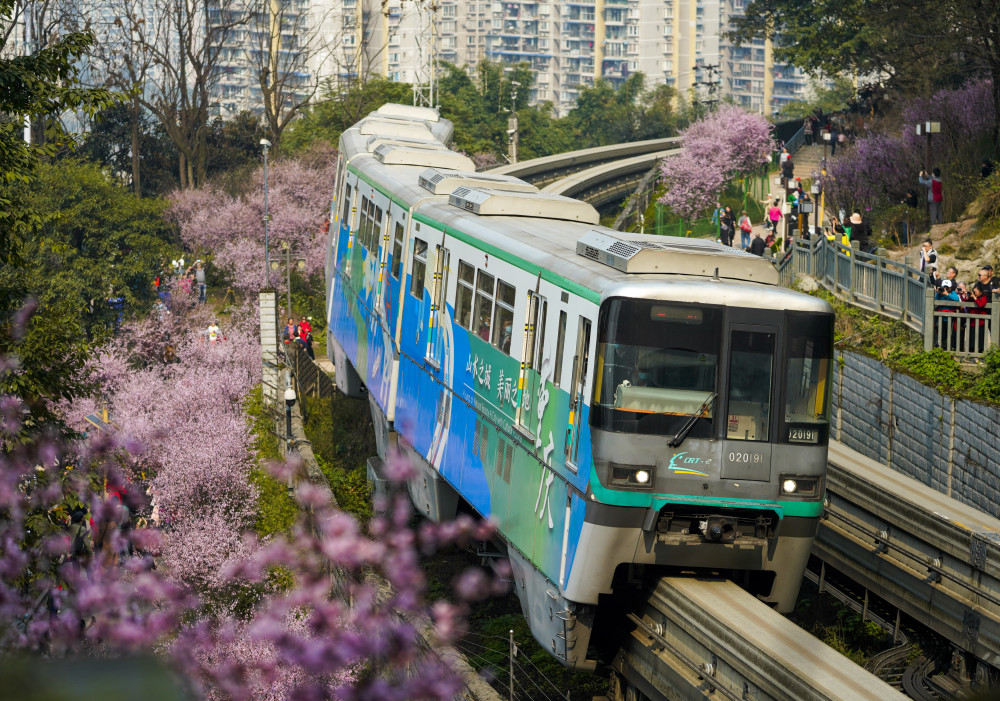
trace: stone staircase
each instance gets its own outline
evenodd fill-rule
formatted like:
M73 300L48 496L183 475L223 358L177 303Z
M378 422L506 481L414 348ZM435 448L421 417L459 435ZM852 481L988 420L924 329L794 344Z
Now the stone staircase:
M792 156L795 167L795 176L803 179L811 178L813 173L820 171L824 150L823 145L814 145L810 146L804 146L797 150Z

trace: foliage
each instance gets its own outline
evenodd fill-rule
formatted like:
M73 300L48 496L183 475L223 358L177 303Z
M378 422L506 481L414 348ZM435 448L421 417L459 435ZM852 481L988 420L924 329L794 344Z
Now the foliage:
M7 118L0 121L0 239L0 255L6 262L15 259L19 242L27 237L38 220L36 213L18 203L15 194L7 186L13 183L27 183L40 156L52 155L67 138L56 123L49 121L43 145L25 143L23 136L24 117L44 117L70 110L78 110L86 114L93 114L111 104L116 96L106 89L81 88L77 80L78 60L94 41L93 35L86 33L71 33L30 55L22 55L6 46L6 41L16 39L17 33L13 30L19 7L16 0L0 0L0 49L6 58L0 59L0 83L5 87L0 94L0 112Z
M258 385L247 394L243 402L243 411L249 424L253 450L256 454L257 464L251 467L250 478L259 495L257 502L257 513L254 526L255 533L262 537L289 532L295 521L298 511L296 502L289 493L287 486L274 479L266 468L268 464L280 462L282 458L277 438L274 433L274 421L266 411L263 402L262 386Z
M112 177L134 191L132 164L132 107L122 104L116 104L97 114L76 153L77 156L100 165ZM139 144L141 171L140 182L141 196L163 195L177 186L178 159L173 146L160 124L151 118L147 112L139 111L137 129Z
M892 637L871 620L864 620L860 614L828 596L823 596L810 587L803 593L791 618L795 623L858 664L863 666L871 656L892 646Z
M551 103L528 104L534 78L527 63L510 66L495 62L481 61L471 71L445 62L439 84L441 115L455 123L454 148L470 155L481 166L495 163L508 153L507 119L512 108L517 110L519 121L519 158L523 160L588 147L669 136L675 132L676 118L672 105L674 93L672 88L660 85L647 91L642 73L633 74L617 89L604 81L582 87L577 106L564 118L556 118ZM375 78L338 93L328 86L322 96L285 133L283 147L297 153L310 144L322 140L335 145L342 131L386 102L410 103L412 86Z
M434 655L423 651L410 618L429 614L438 640L451 641L461 632L467 603L504 590L501 584L477 574L456 582L459 605L426 601L416 548L431 552L443 543L490 537L492 530L465 517L451 524L409 531L410 507L401 499L363 526L348 515L330 508L326 491L305 483L297 486L294 524L259 539L243 530L254 524L256 503L266 496L252 486L253 463L273 452L273 445L255 456L253 446L263 444L241 413L263 413L252 390L260 371L255 312L237 309L216 344L205 343L200 330L210 317L204 307L174 302L171 313L127 325L93 368L118 429L72 445L50 434L12 445L25 413L19 397L0 397L0 438L6 447L0 459L0 622L0 658L22 653L117 656L156 652L198 698L450 699L461 688L458 677ZM70 508L82 506L90 511L94 532L110 534L91 557L73 550L65 521ZM122 530L122 501L150 526L169 523L169 528ZM64 408L71 419L94 409L92 400L78 399ZM292 466L280 466L271 482L280 485L294 474ZM408 464L388 465L389 474L401 479L410 475ZM373 572L388 580L385 592L370 578Z
M22 244L32 279L29 290L43 307L64 305L80 318L89 337L100 338L117 323L120 316L128 317L147 311L157 295L153 282L176 249L174 232L163 219L166 201L150 198L136 199L124 186L111 179L96 166L73 160L65 160L39 167L33 184L19 188L19 201L44 218L35 235ZM115 309L107 303L110 296L123 298L123 309Z
M575 145L574 149L672 136L676 131L676 118L673 103L676 94L673 88L663 85L647 90L645 86L645 76L641 73L632 73L617 89L604 80L597 80L594 85L582 88L576 104L565 120L572 131Z
M23 210L35 213L35 232L20 243L21 261L0 263L0 341L0 353L17 363L0 371L0 392L23 397L36 419L24 425L34 427L58 419L49 409L57 402L90 392L84 368L88 350L88 339L104 339L120 318L145 313L156 294L152 282L172 249L173 230L161 219L165 203L154 199L139 200L93 165L70 160L37 166L31 184L15 182L9 186ZM10 332L23 309L34 309L20 335ZM110 307L109 296L123 299L120 310ZM24 308L25 298L33 300Z
M387 102L393 102L407 104L412 102L412 86L406 83L394 82L377 75L365 81L354 82L343 92L331 82L321 88L319 98L286 128L280 147L291 153L296 153L317 141L324 141L335 146L338 142L341 133L365 116Z
M259 141L264 132L260 126L258 117L249 111L243 111L227 122L217 117L208 124L206 172L209 178L223 176L235 172L245 171L249 167L255 167L261 159L261 149Z
M302 398L306 434L310 441L319 464L330 483L338 504L341 509L359 518L369 518L372 512L371 490L367 480L366 458L376 453L374 433L367 401L348 398L338 393L333 397L325 399L307 396Z
M955 84L971 75L992 80L993 105L985 112L995 141L1000 120L1000 47L995 38L1000 29L1000 7L990 0L946 0L931 7L920 0L885 0L881 2L862 0L820 0L806 4L793 0L750 0L742 17L734 17L730 38L746 43L762 38L774 41L776 63L791 63L811 73L831 76L845 74L881 77L901 95L930 94L934 89Z
M811 89L814 96L808 101L797 100L788 103L781 108L781 113L784 118L791 119L800 119L812 114L818 109L824 115L839 112L848 107L855 95L855 87L853 82L844 75L833 75L830 85L815 79L811 81Z
M750 174L766 162L768 156L775 146L771 132L772 128L762 116L749 113L736 106L724 105L704 119L689 126L681 135L682 153L664 159L660 167L666 189L659 201L683 217L693 219L715 206L719 196L728 182L738 176Z

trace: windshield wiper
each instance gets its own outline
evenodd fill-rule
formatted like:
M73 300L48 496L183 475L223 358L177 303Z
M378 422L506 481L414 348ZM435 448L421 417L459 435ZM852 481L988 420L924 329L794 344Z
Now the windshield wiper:
M711 393L695 414L694 413L668 443L669 447L675 448L680 445L694 426L697 421L707 409L717 396L717 393Z

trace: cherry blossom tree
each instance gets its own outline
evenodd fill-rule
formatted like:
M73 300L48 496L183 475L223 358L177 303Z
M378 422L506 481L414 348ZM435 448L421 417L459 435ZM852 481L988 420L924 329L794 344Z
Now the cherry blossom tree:
M178 225L182 241L192 250L210 252L215 265L225 272L231 284L241 290L254 292L264 287L264 191L263 172L262 168L253 171L246 193L238 197L229 194L216 184L209 184L194 190L180 190L171 195L168 217ZM335 151L328 149L305 158L277 161L270 165L268 177L269 243L271 261L282 257L282 245L289 244L294 255L306 259L306 276L322 272L325 261L326 234L321 231L330 209L335 165ZM271 284L279 289L284 287L284 275L271 273Z
M473 572L456 581L457 604L429 601L417 551L431 551L442 543L490 537L491 526L465 518L446 524L410 529L411 510L404 496L384 507L364 526L332 505L328 489L302 481L295 490L302 516L289 533L262 540L248 532L258 497L247 477L255 459L240 408L245 394L260 380L255 310L238 307L222 326L224 340L211 344L201 334L210 318L205 308L178 304L168 313L124 326L122 334L92 364L118 430L71 442L49 431L28 442L12 443L27 415L23 401L10 395L0 399L0 560L0 658L10 654L122 656L154 652L202 698L449 699L461 689L460 676L419 641L417 620L425 616L439 641L452 641L463 632L467 603L503 590L503 583ZM92 555L80 554L63 526L70 510L82 506L90 509L92 532L110 535ZM168 528L119 529L126 505L133 513L147 513L150 505L140 485L145 477ZM90 399L62 406L69 422L95 407ZM293 464L274 467L277 480L291 480L301 469ZM409 465L397 459L388 468L399 479L409 474ZM174 346L171 354L163 353L161 342Z
M687 219L695 218L714 206L726 184L734 178L753 172L766 162L768 155L777 147L771 134L772 126L760 115L750 113L734 105L724 105L699 121L694 123L681 133L681 146L683 150L678 154L664 159L660 166L662 182L666 185L666 191L659 201Z

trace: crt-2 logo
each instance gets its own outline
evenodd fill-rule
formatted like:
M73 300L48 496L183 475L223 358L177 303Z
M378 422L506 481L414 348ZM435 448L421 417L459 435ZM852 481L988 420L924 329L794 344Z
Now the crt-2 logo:
M712 458L707 458L688 456L687 451L673 454L667 469L677 474L686 474L707 477L707 473L695 469L691 466L698 465L707 465L712 462Z

